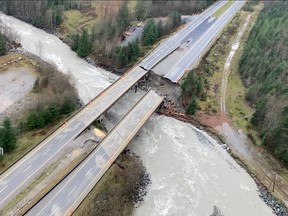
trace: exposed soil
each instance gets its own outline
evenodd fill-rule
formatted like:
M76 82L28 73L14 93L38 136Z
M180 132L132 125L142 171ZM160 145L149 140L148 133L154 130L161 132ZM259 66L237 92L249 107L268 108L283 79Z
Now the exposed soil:
M227 93L225 92L229 91L229 86L227 89L227 81L230 69L230 63L234 54L239 46L239 41L249 21L250 17L248 15L246 21L233 44L229 55L226 60L224 67L222 81L222 86L220 108L220 114L202 114L198 116L199 121L203 124L213 128L219 134L224 137L225 144L228 144L232 151L232 155L250 174L255 180L259 189L259 194L266 204L271 207L276 215L287 215L288 211L286 207L288 203L288 171L280 165L278 161L262 147L255 146L242 130L234 128L232 120L227 113L225 101Z
M197 115L197 119L203 124L209 125L209 126L214 128L215 127L222 124L223 122L227 122L230 125L232 125L230 118L225 115L217 114L213 115L205 114L199 114L201 115Z

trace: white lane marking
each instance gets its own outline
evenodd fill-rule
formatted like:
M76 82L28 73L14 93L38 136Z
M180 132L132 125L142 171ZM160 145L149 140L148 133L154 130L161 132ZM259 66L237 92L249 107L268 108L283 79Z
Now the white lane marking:
M75 128L77 128L81 123L82 122L78 122L74 127Z
M92 169L91 167L89 170L85 175L85 176L89 175Z
M0 193L5 190L8 186L7 184L5 187L0 190Z
M25 173L32 165L31 163L29 166L22 171L22 173Z
M192 51L194 47L194 49L198 48L199 44L203 44L203 42L206 46L207 42L207 41L204 40L206 36L207 37L209 38L209 36L207 35L211 34L214 36L219 31L214 32L213 34L211 33L212 29L210 25L210 31L209 28L199 40L198 38L198 45L197 43L189 49L191 50L187 52L178 62L164 77L165 77L169 78L169 74L173 73L174 72L174 68L182 61L185 56L191 55L191 51ZM228 22L222 22L223 19L224 21L227 16L229 19L226 20L230 20L230 16L234 16L232 13L232 15L228 13L230 11L228 10L225 11L225 17L223 14L219 20L216 20L219 22L215 22L213 27L215 27L216 30L218 27L219 26L221 30L223 27L223 23L224 23L224 27L227 23ZM182 77L183 73L179 73L177 77L177 83L181 77ZM194 58L192 58L193 59L189 62L189 66L194 60ZM234 7L239 6L235 4L232 6ZM209 39L208 43L209 44L210 43L210 39ZM205 46L202 46L202 48L205 48ZM200 50L202 50L201 47ZM238 7L237 8L238 11ZM229 9L231 9L230 7ZM221 26L222 24L222 28Z
M64 134L60 139L60 140L64 139L67 135L68 134Z
M61 188L42 208L37 214L37 215L41 215L41 213L45 210L47 210L48 205L50 205L53 201L63 190L78 174L86 165L89 162L96 157L98 152L99 154L100 149L99 147L97 151L97 148L96 151L90 156L88 160L84 161L81 164L81 166L71 177ZM77 201L85 194L86 190L83 190L79 196L77 196L76 200L69 206L74 206ZM129 119L127 116L121 121L125 121L121 123L120 123L116 126L114 130L117 131L119 127L127 122L127 117L129 121ZM87 186L86 188L91 186L99 176L102 173L98 173L90 182ZM108 141L104 141L101 145L101 147L105 147L108 144L109 140L110 139L105 139ZM134 127L134 128L131 132L133 135L133 137L136 132L137 128L138 127ZM144 116L143 119L148 119L147 118L148 116L152 114L152 112L150 112ZM160 97L159 97L157 103L157 107L163 99ZM111 133L106 136L109 137L114 133L112 133ZM69 212L69 208L68 210L64 210L66 211L65 215ZM112 157L112 158L114 162L115 158L113 159L114 153L111 157ZM140 125L143 125L143 120L140 123ZM111 160L111 158L110 159L106 164L107 165ZM133 111L135 112L135 110L134 109L138 110L134 107ZM117 153L119 154L120 153L119 150L115 154ZM97 157L96 159L96 164L97 162ZM53 213L56 209L52 212L53 215ZM127 140L126 138L125 143ZM121 148L120 151L122 151ZM138 123L137 126L139 125Z
M124 128L124 129L121 133L121 135L124 135L126 133L127 129L128 128ZM110 146L111 149L115 144L112 144L114 145ZM131 124L133 124L132 120L130 123Z
M50 148L46 150L42 155L45 155L49 150L50 152Z
M109 150L110 149L117 143L117 139L115 139L112 145L109 146Z
M211 15L222 6L225 2L224 0L222 4L222 1L221 4L217 5L213 5L200 14L199 17L196 18L194 22L192 22L189 24L183 29L179 31L175 34L169 38L164 42L159 44L159 45L155 51L150 54L150 55L146 57L146 59L141 62L147 62L148 64L152 61L154 61L154 59L153 59L155 54L164 48L165 49L168 44L173 43L170 45L175 45L174 39L175 40L183 40L183 37L186 37L192 31L203 22L201 19L206 20L202 18L206 16L206 12L207 13L209 17ZM192 27L191 31L190 28L190 27ZM189 33L186 33L186 31L189 32ZM152 60L148 60L151 59L152 57ZM170 51L170 49L167 50ZM167 52L166 50L165 53ZM146 63L146 65L145 68L147 65Z
M69 193L68 196L70 196L77 187L76 185Z
M59 128L53 136L48 138L45 142L44 144L39 145L39 148L37 147L32 151L29 153L27 157L26 157L10 169L7 173L5 171L5 175L1 176L0 177L0 184L4 184L2 183L5 178L10 178L11 173L12 173L17 169L21 168L23 164L27 163L27 160L33 158L34 154L35 153L39 151L44 146L47 144L51 145L49 142L54 139L55 139L59 140L57 136L58 134L60 139L61 136L59 134L63 132L63 130L67 130L66 129L62 129L65 125L65 127L69 126L69 128L74 121L78 118L83 118L86 116L86 112L90 109L87 105L84 109L80 111L74 119L72 119L65 124L63 124L61 128ZM51 158L55 157L65 146L67 146L70 141L76 137L74 136L70 137L69 136L69 140L65 141L62 146L61 145L59 149L56 149L56 152L40 165L34 169L35 171L28 177L23 176L23 178L25 177L22 182L11 191L9 191L9 194L4 197L3 197L2 201L0 198L0 206L6 200L10 198L16 190L18 190L20 186L21 186L28 182L31 178L31 176L35 174L38 170L44 166L49 162ZM147 71L141 69L140 73L134 74L134 77L131 77L132 73L134 73L136 69L137 68L133 68L130 72L123 76L124 80L127 79L129 82L134 79L139 79L148 72L145 72ZM108 94L110 94L110 93L113 88L112 88L105 90L105 94L103 94L98 97L94 100L93 105L98 101L103 101L103 97ZM129 85L131 88L130 84L132 83L128 83Z
M105 152L100 158L100 160L105 156Z

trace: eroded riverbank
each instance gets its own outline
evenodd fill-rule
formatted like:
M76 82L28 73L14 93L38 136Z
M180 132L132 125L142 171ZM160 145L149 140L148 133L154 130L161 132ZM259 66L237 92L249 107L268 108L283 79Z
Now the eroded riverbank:
M134 215L211 215L216 207L225 215L272 215L271 211L259 197L257 186L251 177L231 158L229 154L220 147L216 141L203 132L190 125L171 118L154 114L128 147L139 156L151 177L152 184L148 188L148 194L135 210ZM108 72L99 73L98 69L91 65L87 66L83 59L79 58L61 42L60 44L55 37L11 17L1 15L1 19L9 20L7 24L24 36L19 39L24 48L28 51L38 55L45 60L58 64L58 69L65 74L71 69L71 79L79 93L80 98L85 102L94 97L102 90L109 85L109 77L114 76ZM114 112L110 112L115 118L111 119L119 119L119 115L124 112L135 97L135 92L131 91L114 105ZM39 47L39 41L45 45ZM37 48L41 47L41 53Z

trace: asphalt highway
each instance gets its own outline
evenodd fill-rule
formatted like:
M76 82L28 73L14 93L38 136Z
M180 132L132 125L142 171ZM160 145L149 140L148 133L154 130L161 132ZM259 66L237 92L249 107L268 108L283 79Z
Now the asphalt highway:
M233 17L241 8L245 3L244 1L237 1L230 7L218 18L216 20L206 32L195 42L193 46L189 48L189 50L165 75L164 77L167 78L173 82L177 83L182 77L184 74L186 69L192 69L199 60L204 54L206 50L209 45L213 40L222 30Z
M62 150L68 145L70 141L74 139L88 126L104 112L109 108L142 77L148 72L137 66L119 79L94 99L72 118L64 124L45 140L0 176L0 209L1 209L18 194L25 188L51 164L63 153Z
M72 118L64 124L45 140L0 176L0 210L18 194L24 189L63 153L63 149L68 146L70 141L74 139L89 125L110 107L142 77L148 72L137 66L123 76L94 99ZM182 68L186 68L196 62L219 31L225 24L242 6L244 2L237 2L222 16L213 23L208 32L204 34L188 53L169 71L169 77L177 82L182 76ZM150 69L162 59L178 47L187 39L193 30L199 26L213 13L226 2L222 1L216 3L199 16L196 20L180 31L169 40L161 44L158 48L142 61L140 65L146 69ZM149 112L148 107L153 105L153 99L152 102L148 103L140 109L139 113ZM131 129L128 124L120 133L129 134ZM137 120L139 115L137 113L135 120ZM105 154L102 159L106 158ZM131 116L132 122L134 121Z
M51 191L26 214L28 216L46 216L70 215L78 206L107 170L144 124L163 100L164 99L152 91L148 91L143 97L124 117L104 139L96 149L73 171Z
M215 3L207 9L202 13L198 15L198 17L181 30L179 32L163 42L141 62L140 63L139 65L147 70L148 70L152 69L155 65L180 46L182 42L184 42L192 31L217 10L227 2L225 1L218 1Z

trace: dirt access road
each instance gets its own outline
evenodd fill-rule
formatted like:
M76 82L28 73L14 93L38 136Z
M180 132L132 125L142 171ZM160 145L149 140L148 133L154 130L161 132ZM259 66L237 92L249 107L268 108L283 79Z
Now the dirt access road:
M226 108L226 92L230 89L227 88L227 84L230 68L230 63L240 44L240 40L248 24L250 19L250 15L248 15L244 24L239 32L235 41L232 45L231 50L226 60L224 67L222 79L221 94L221 101L220 105L221 115L221 120L219 125L215 127L220 133L226 137L226 141L232 150L233 154L241 160L248 168L269 191L274 195L285 203L288 207L288 171L280 165L278 161L272 156L262 148L256 146L252 144L243 131L234 129L230 123ZM273 190L273 185L275 186L274 191Z

